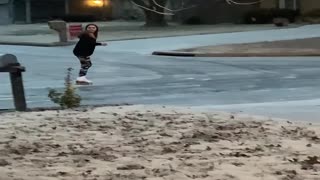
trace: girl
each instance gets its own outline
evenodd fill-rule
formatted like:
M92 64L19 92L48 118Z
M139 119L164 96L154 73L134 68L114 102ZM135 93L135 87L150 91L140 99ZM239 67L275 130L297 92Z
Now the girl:
M94 51L96 46L99 45L105 46L108 44L104 43L98 43L96 40L98 36L98 32L99 30L97 25L93 24L89 24L85 27L85 31L78 36L79 40L75 47L73 51L74 55L80 60L81 67L78 78L76 79L76 83L79 84L90 84L93 82L86 78L86 75L88 70L92 65L90 58Z

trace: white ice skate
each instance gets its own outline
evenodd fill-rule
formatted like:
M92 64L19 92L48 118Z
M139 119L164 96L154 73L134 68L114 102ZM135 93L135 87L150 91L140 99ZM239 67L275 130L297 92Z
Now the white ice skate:
M91 85L92 83L93 82L89 80L84 76L80 76L82 77L78 77L76 80L76 84L79 85Z

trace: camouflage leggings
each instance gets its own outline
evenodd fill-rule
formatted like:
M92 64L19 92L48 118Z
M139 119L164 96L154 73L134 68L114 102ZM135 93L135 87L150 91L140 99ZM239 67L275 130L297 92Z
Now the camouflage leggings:
M88 70L92 65L91 60L89 56L88 57L78 56L79 61L80 59L81 68L79 72L79 76L86 76Z

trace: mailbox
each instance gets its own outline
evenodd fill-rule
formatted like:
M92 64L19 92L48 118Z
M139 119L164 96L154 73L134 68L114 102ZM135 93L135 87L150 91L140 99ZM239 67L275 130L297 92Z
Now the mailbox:
M70 39L74 39L78 37L78 36L82 31L82 24L71 24L71 26L70 24L68 28L69 30L69 35Z
M67 25L65 21L58 20L54 20L52 21L48 21L48 24L49 28L54 30L58 32L59 36L59 41L62 42L68 42L67 27Z

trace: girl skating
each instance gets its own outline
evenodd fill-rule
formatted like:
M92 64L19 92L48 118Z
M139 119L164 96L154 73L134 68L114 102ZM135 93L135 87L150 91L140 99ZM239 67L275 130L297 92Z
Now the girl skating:
M97 42L98 33L99 29L97 25L93 24L89 24L85 27L85 31L78 36L79 40L75 47L73 51L74 55L79 59L81 66L81 68L79 72L79 75L76 80L76 84L86 85L88 84L92 84L92 81L88 80L86 77L88 70L92 65L92 63L90 57L93 53L95 49L96 46L99 45L105 46L108 44L104 43L101 43Z

